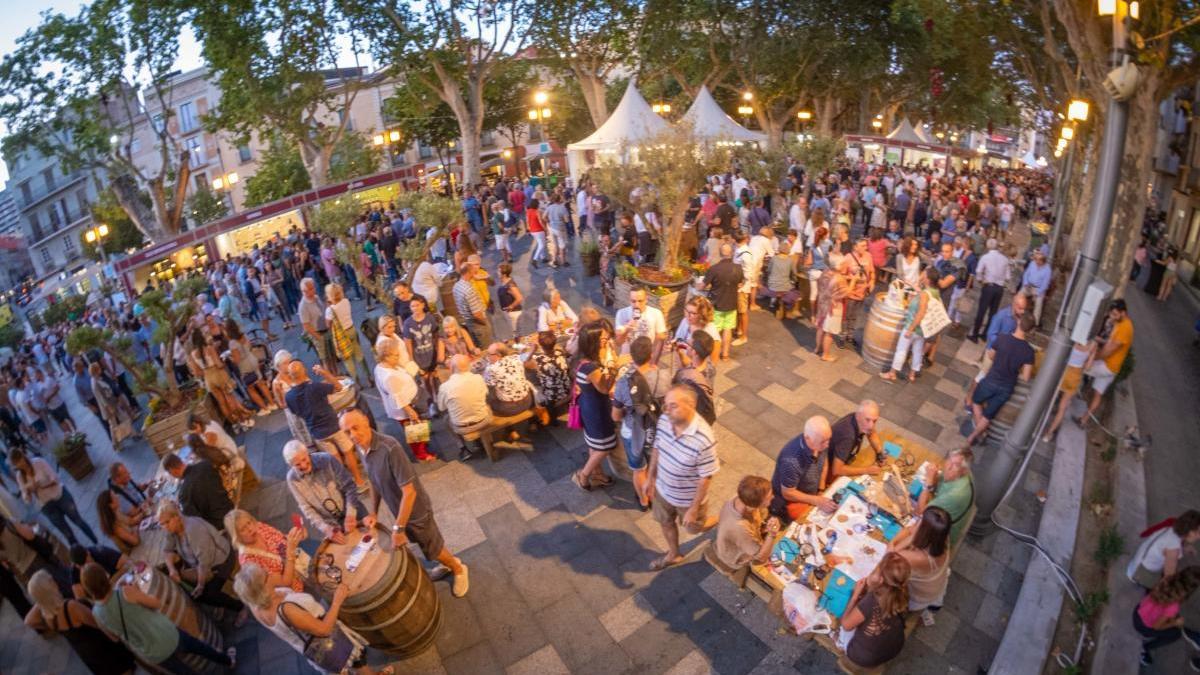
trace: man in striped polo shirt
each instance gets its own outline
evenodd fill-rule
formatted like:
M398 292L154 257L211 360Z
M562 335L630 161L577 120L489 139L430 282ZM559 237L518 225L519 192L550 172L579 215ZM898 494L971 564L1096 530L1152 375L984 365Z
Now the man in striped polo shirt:
M716 526L718 517L707 515L707 497L712 477L719 469L715 447L715 435L708 423L696 412L696 394L690 386L676 385L670 389L665 399L664 414L660 416L649 471L649 482L654 485L653 518L660 523L669 551L651 564L651 569L660 570L683 561L679 546L678 520L690 533L697 534Z

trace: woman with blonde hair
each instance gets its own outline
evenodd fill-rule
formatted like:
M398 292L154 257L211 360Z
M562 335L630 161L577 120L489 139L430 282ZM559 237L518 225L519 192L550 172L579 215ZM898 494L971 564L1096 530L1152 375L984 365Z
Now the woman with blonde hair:
M841 634L837 643L845 649L846 657L854 664L863 668L876 668L895 658L903 648L905 640L904 616L908 608L908 584L911 572L909 562L897 552L889 552L865 580L857 584L841 620Z
M393 342L399 351L401 366L415 377L419 370L408 352L406 344L398 332L399 327L396 317L390 314L382 314L378 320L378 326L379 332L374 347L377 354L383 342Z
M116 675L133 672L135 665L132 653L121 643L109 638L98 625L89 607L75 599L66 600L54 578L46 570L39 570L33 574L27 586L28 594L35 606L24 616L24 623L46 639L60 634L76 653L91 672L97 675Z
M376 672L366 664L366 640L339 621L338 615L348 594L348 587L340 583L333 593L330 606L327 610L310 594L292 590L275 588L269 582L269 576L259 565L251 564L242 568L235 578L234 590L251 610L256 620L299 653L305 654L306 648L314 641L325 642L326 649L322 650L320 663L309 660L310 665L322 673L339 673L349 671L362 675L369 675L377 672L388 675L394 672L390 665Z
M699 331L707 332L714 340L713 354L720 355L721 333L713 323L714 311L712 303L706 298L702 296L694 296L685 303L685 318L680 323L675 332L674 337L676 343L690 344L692 335Z
M332 335L335 353L350 376L364 388L372 386L370 369L368 367L359 342L359 333L354 323L350 301L345 296L342 286L336 283L329 283L325 289L327 304L325 311L325 317ZM360 373L365 382L360 377Z
M475 344L468 331L463 328L455 317L447 315L442 319L442 341L444 345L444 363L448 363L453 356L461 354L473 359L480 355L480 350Z
M286 536L274 527L257 519L245 510L233 509L224 516L224 528L238 552L238 565L243 568L249 565L259 565L267 574L267 581L271 587L288 587L296 591L304 591L303 580L309 566L309 555L299 548L299 543L307 537L307 531L302 527L293 527Z

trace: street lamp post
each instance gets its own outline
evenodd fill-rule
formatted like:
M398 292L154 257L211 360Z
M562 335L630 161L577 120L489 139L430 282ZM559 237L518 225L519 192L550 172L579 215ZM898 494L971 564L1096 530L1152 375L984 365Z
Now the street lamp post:
M747 91L742 93L742 99L743 103L738 107L737 111L743 119L743 126L747 125L750 116L754 114L754 109L752 105L753 95L751 91Z
M1027 400L997 452L992 453L992 461L981 468L977 475L977 515L970 529L973 534L985 534L991 530L993 515L1016 471L1030 451L1039 427L1049 413L1072 346L1070 335L1090 286L1096 278L1113 215L1128 122L1128 97L1132 96L1135 86L1128 86L1119 98L1110 94L1107 102L1102 146L1083 240L1071 278L1067 285L1068 295L1060 311L1040 368L1032 383ZM1128 3L1123 0L1101 0L1099 16L1111 16L1113 23L1113 66L1119 68L1127 62L1125 20L1136 17L1136 3Z
M96 246L100 254L100 259L103 264L107 264L107 256L104 248L103 241L109 234L110 230L107 224L102 223L85 231L84 237L86 242Z
M813 119L813 112L806 110L801 110L796 113L800 130L800 134L803 138L806 134L806 130ZM805 137L800 140L807 140Z
M528 117L531 122L536 122L539 127L539 136L544 143L546 141L545 126L545 120L550 118L552 114L551 108L547 105L548 101L548 94L543 91L538 91L533 94L534 106L528 112Z
M1063 222L1065 218L1066 199L1074 166L1076 125L1087 120L1089 112L1089 105L1087 101L1077 99L1071 101L1068 107L1067 121L1062 128L1060 139L1060 149L1056 149L1056 156L1060 156L1063 152L1061 145L1065 142L1066 146L1065 153L1066 157L1063 163L1059 178L1059 182L1055 197L1055 204L1054 219L1049 247L1048 259L1052 266Z

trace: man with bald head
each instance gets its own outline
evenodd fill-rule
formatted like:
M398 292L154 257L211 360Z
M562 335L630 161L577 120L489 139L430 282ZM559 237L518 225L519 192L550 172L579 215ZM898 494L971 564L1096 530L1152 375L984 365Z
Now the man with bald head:
M837 503L821 494L826 485L825 470L832 430L828 420L822 416L813 416L806 421L803 434L793 439L779 453L772 479L773 497L770 508L770 513L788 522L800 519L814 506L830 514L837 509Z
M709 425L696 411L696 391L687 385L675 385L666 394L663 413L658 420L647 482L655 486L652 506L654 519L660 523L668 549L667 554L651 563L651 570L659 570L683 562L679 549L679 521L690 533L697 534L716 526L717 516L708 514L707 498L711 481L719 467L715 447L715 434Z
M462 435L487 428L492 420L492 412L487 402L488 389L485 380L481 375L471 372L471 361L466 355L454 355L450 360L450 377L438 387L437 404L440 409L447 412L452 430L457 434ZM460 459L465 461L471 458L473 451L471 447L464 447L460 454Z
M832 425L829 451L832 461L830 482L840 476L875 475L880 473L879 461L883 458L882 442L876 430L876 426L880 416L880 408L876 402L868 399L861 402L857 410L843 417ZM876 463L864 466L850 467L861 450L863 439L868 441L875 454Z
M343 389L337 377L319 365L314 365L313 370L323 381L318 382L311 380L304 363L297 359L288 364L288 375L295 383L285 396L285 403L289 411L304 422L318 449L334 456L351 470L357 482L362 483L361 471L348 455L353 452L353 445L339 429L337 415L327 397Z
M456 597L462 597L468 592L468 567L450 553L433 516L432 504L417 475L403 441L372 429L366 416L358 410L350 410L342 415L339 422L341 427L362 454L373 489L373 503L366 506L375 514L394 513L391 524L392 540L396 547L406 546L410 540L417 543L426 559L439 561L440 565L429 573L435 581L449 573L454 574L452 594Z
M710 267L704 277L705 287L710 290L714 309L713 325L721 332L721 350L720 359L728 359L732 340L732 333L737 321L738 290L744 279L742 267L733 261L734 251L732 244L725 243L720 246L720 261Z

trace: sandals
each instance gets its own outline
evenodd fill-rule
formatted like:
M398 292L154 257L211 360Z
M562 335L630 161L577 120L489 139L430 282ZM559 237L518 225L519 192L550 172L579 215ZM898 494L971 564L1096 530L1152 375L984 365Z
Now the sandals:
M588 479L589 485L593 487L606 487L610 486L614 483L614 479L610 476L604 474L589 476Z
M589 492L592 488L590 481L581 477L581 473L577 471L572 473L572 482L576 484L581 489Z
M684 561L683 557L680 557L673 560L668 560L668 556L664 555L651 562L650 567L651 571L661 571L680 564Z

